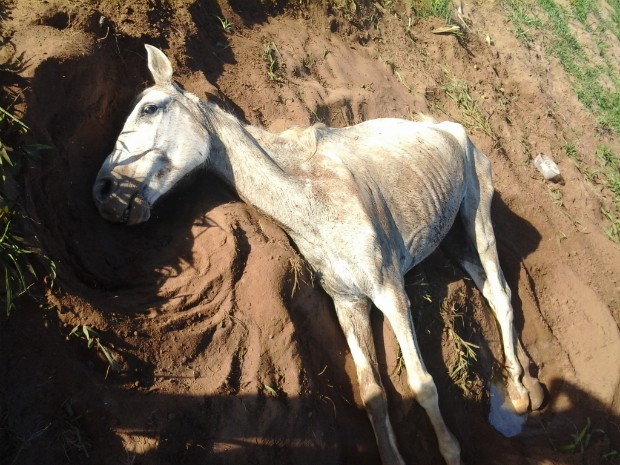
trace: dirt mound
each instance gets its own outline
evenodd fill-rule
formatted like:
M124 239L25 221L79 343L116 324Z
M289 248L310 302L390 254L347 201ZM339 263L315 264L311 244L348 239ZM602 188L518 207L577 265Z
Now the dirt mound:
M209 174L198 173L160 202L147 223L131 228L106 223L97 213L89 193L98 168L112 148L134 96L149 83L143 43L161 46L174 62L179 83L202 98L214 99L244 120L276 129L319 121L338 127L381 116L412 117L421 112L456 121L465 119L450 95L451 86L465 84L490 124L471 132L476 143L493 161L497 194L493 209L500 259L513 294L518 331L551 397L544 411L530 416L522 435L505 439L488 424L489 382L501 373L499 335L479 293L440 250L406 277L423 356L438 385L443 413L462 445L466 464L597 463L618 461L620 412L620 250L605 236L601 209L608 201L560 149L570 140L586 162L593 162L595 147L602 140L618 153L620 145L572 95L570 81L558 64L538 47L525 48L512 34L501 7L489 2L468 13L474 31L462 37L430 33L444 22L434 19L403 24L403 17L376 5L361 13L327 8L318 4L286 9L285 2L124 2L32 2L16 0L5 14L6 46L20 66L16 86L23 89L27 138L56 148L29 163L22 192L33 233L58 267L57 286L41 309L26 305L2 325L1 407L3 444L0 454L13 464L50 463L217 463L374 464L379 462L374 437L359 400L354 368L330 302L282 231ZM430 425L422 409L412 400L399 366L398 349L388 324L374 314L380 362L401 451L408 463L442 463ZM450 326L463 338L480 347L460 390L449 373L460 358ZM565 185L547 184L529 162L539 151L554 156L562 171ZM68 335L75 326L96 328L103 350L88 350L84 338ZM591 443L583 454L561 450L585 427ZM108 373L104 349L118 357L122 371ZM620 50L617 39L611 37L609 47Z

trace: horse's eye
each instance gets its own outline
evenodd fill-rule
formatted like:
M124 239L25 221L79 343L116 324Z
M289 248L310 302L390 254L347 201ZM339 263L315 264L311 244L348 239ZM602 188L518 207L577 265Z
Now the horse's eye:
M157 105L153 104L147 104L143 107L142 112L143 114L150 115L154 114L158 109Z

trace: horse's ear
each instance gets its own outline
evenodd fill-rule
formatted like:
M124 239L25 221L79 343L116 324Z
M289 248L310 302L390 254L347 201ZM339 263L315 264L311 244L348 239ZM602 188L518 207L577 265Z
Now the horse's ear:
M147 44L145 44L148 56L148 67L156 84L159 85L167 85L172 83L173 70L172 65L169 60L163 52L157 48Z

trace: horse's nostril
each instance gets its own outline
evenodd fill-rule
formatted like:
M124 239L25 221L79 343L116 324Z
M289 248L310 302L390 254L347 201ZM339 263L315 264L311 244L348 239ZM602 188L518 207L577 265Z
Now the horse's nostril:
M106 199L115 191L117 184L116 180L111 177L106 177L98 180L94 190L95 199L100 202L104 201Z

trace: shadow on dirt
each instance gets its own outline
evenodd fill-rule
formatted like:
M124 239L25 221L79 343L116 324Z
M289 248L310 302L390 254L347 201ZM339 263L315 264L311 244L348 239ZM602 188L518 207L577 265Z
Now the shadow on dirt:
M210 82L215 82L223 70L224 64L235 64L234 54L228 40L228 34L233 32L232 22L228 22L225 14L216 0L195 1L189 9L196 27L196 33L188 37L185 49L189 60L188 65L192 71L201 71Z
M116 374L105 380L102 371L79 359L59 334L54 317L48 313L42 326L40 309L23 309L0 328L2 353L10 353L0 368L2 425L1 463L18 465L36 463L158 464L169 463L183 464L282 463L309 464L377 464L378 458L371 429L362 409L351 405L347 386L330 379L331 388L325 390L320 376L312 375L317 384L307 396L297 397L263 390L257 395L210 395L172 394L120 382ZM519 464L540 463L545 460L567 464L596 463L617 463L618 418L599 402L566 380L552 380L550 390L554 396L567 396L575 407L554 415L554 424L564 423L564 428L550 430L544 413L532 419L522 435L511 439L503 438L490 427L481 415L485 407L461 398L451 398L451 389L438 380L444 415L461 443L466 464ZM434 437L423 411L411 400L396 399L390 395L395 428L398 433L400 447L408 463L441 464ZM324 353L328 347L313 346L309 359L332 359L339 356ZM182 387L189 381L187 375L171 375L167 381ZM570 437L590 422L581 444ZM31 327L27 344L16 328ZM437 380L439 368L429 362L429 367ZM316 333L309 336L320 342L322 337ZM50 363L48 353L54 353L54 363ZM317 367L310 363L309 374Z
M172 231L188 231L190 225L200 218L215 204L228 201L231 197L216 180L194 186L194 190L185 190L171 200L163 200L150 225L128 228L104 222L95 209L91 196L92 184L104 158L108 155L130 109L130 102L147 84L149 79L142 40L123 39L119 48L110 44L87 57L60 62L50 59L39 65L30 85L32 90L28 98L28 112L24 118L31 129L29 136L34 141L55 147L54 151L32 161L26 176L25 191L28 212L48 254L58 265L61 285L87 295L92 290L115 291L132 288L137 289L147 282L151 285L165 278L164 268L178 271L177 264L183 260L191 260L192 236L180 236ZM155 295L151 286L146 294Z

